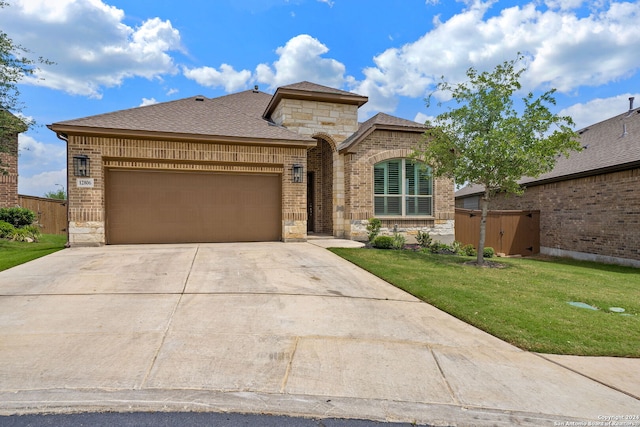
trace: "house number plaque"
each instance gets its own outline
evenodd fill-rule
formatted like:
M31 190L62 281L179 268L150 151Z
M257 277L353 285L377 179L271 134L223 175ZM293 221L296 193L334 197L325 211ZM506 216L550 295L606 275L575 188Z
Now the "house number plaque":
M77 178L77 187L80 188L93 188L94 186L94 178Z

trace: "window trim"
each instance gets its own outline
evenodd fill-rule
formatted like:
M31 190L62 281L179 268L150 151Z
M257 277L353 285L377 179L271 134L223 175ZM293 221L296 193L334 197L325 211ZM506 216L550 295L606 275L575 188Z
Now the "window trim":
M422 162L406 158L390 158L374 164L372 169L373 181L373 204L372 209L375 217L387 219L431 219L435 217L434 210L434 180L432 175L428 176L430 194L426 195L407 194L408 186L406 172L407 162L426 167L430 169L428 165ZM400 161L400 190L399 194L376 194L376 166ZM381 214L376 211L376 198L382 198L387 201L389 197L399 197L401 210L400 215L396 214ZM426 215L419 215L413 214L407 215L407 202L410 197L414 197L428 199L430 203L430 214ZM388 191L388 177L386 174L384 183L385 191Z

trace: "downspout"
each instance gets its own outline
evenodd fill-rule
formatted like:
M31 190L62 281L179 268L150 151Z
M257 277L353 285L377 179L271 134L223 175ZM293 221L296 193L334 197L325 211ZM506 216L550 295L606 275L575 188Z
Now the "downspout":
M56 137L66 143L67 153L66 159L67 159L66 187L67 195L67 201L66 205L67 211L66 231L67 237L67 241L65 245L66 249L70 247L69 222L69 207L70 203L69 190L69 158L68 135L60 132L56 132Z

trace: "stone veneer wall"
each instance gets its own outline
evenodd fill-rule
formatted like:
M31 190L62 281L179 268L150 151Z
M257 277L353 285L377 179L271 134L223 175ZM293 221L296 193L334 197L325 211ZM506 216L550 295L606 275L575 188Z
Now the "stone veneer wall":
M2 149L0 152L0 207L14 207L18 205L18 135L10 135L0 142ZM6 174L1 171L6 171Z
M367 240L366 226L370 218L374 217L373 196L374 187L373 182L373 167L376 163L393 158L408 158L422 135L418 133L382 130L376 130L359 143L354 154L345 154L345 194L347 210L344 215L348 223L346 234L349 238L357 240ZM437 240L447 243L453 242L455 235L454 185L450 179L434 179L433 188L433 200L434 216L426 218L381 217L383 228L383 233L392 233L395 225L400 232L406 233L409 237L415 235L419 231L428 231Z
M324 169L324 178L321 182L316 178L316 191L330 192L332 209L330 220L325 217L323 225L323 232L330 232L325 227L332 227L334 237L345 237L346 221L344 216L345 208L345 175L343 159L337 152L338 145L358 130L358 106L356 105L306 100L291 99L283 98L274 110L271 117L274 122L300 134L325 140L331 148L332 166L330 171ZM329 160L329 152L321 149L322 164L326 165ZM324 198L325 205L329 205ZM322 215L329 215L327 211ZM316 203L320 200L316 197Z
M282 174L282 241L306 241L306 184L292 183L291 168L294 163L306 163L306 148L275 147L154 140L141 140L121 138L79 136L70 135L68 145L69 164L72 164L73 155L84 154L90 157L90 178L94 179L94 188L78 188L76 178L70 175L68 192L69 204L69 243L74 246L102 245L106 243L105 228L105 170L111 168L144 169L182 171L253 172Z
M581 258L580 254L591 254L602 257L608 257L640 261L640 168L629 170L528 187L522 196L497 196L491 201L490 209L537 209L541 211L540 220L540 243L542 253L566 255ZM589 257L581 256L586 259L601 259Z

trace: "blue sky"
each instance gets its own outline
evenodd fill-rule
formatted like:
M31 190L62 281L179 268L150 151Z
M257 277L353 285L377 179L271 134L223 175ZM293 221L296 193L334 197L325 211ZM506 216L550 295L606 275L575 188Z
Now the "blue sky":
M635 96L640 106L640 39L637 34L640 17L640 1L576 0L459 0L126 0L9 0L9 6L0 10L0 28L16 42L57 64L41 68L34 79L23 80L20 86L24 115L32 118L40 125L20 136L19 193L39 196L66 182L66 147L44 124L197 95L215 97L248 89L256 85L270 93L282 85L307 80L369 96L369 102L359 110L362 121L380 111L420 122L441 112L435 104L427 110L424 100L442 76L452 83L462 81L469 66L485 71L521 52L526 56L527 71L522 80L523 90L538 93L556 87L557 113L572 116L579 129L627 110L629 96Z

